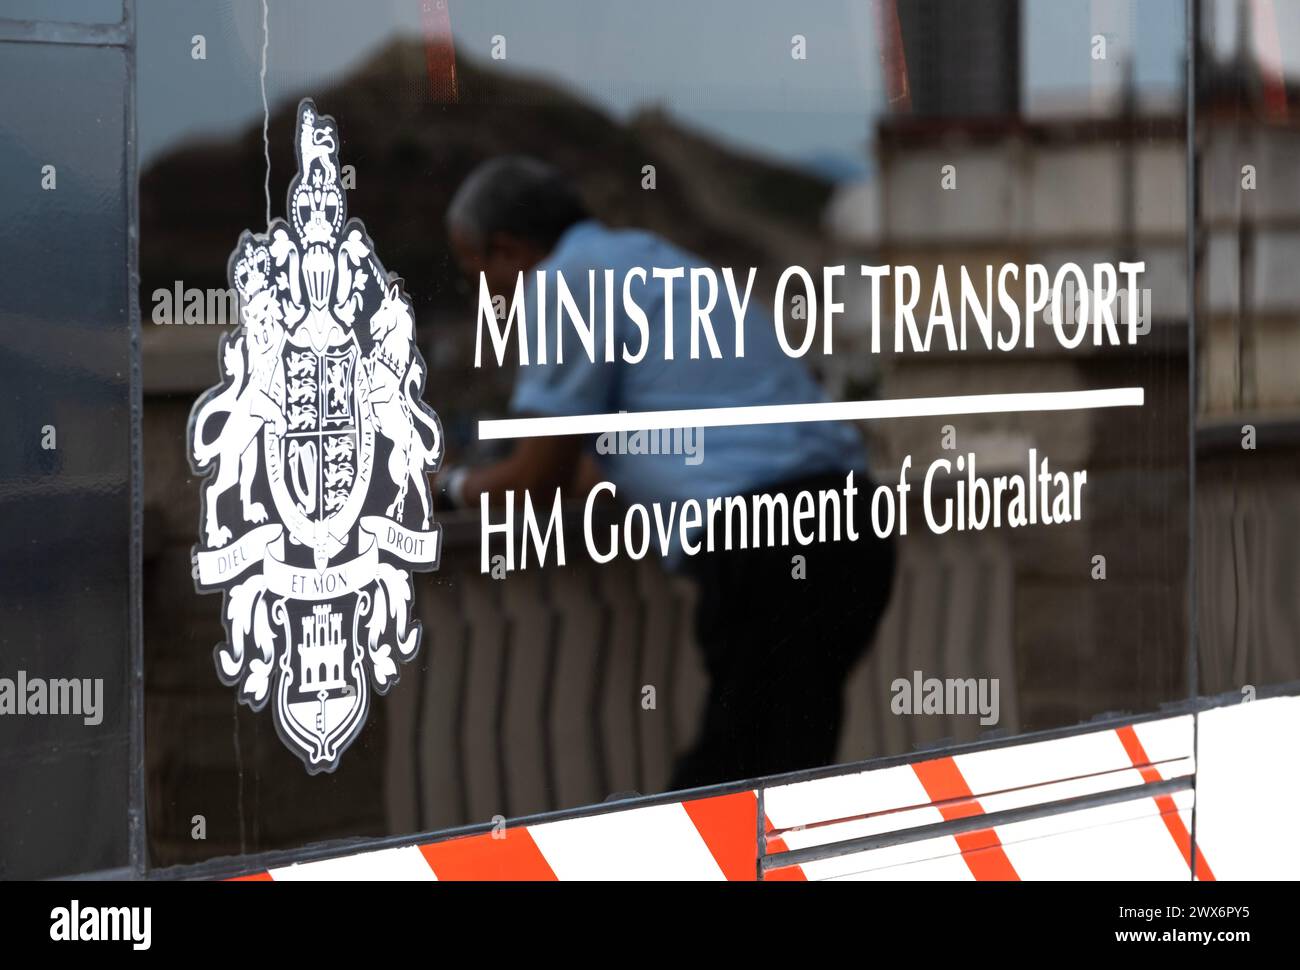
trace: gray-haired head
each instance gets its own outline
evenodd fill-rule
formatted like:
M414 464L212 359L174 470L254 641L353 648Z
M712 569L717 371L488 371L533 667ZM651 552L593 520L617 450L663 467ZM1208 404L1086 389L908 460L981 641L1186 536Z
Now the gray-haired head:
M570 226L590 216L572 184L555 168L535 158L516 155L489 159L476 167L457 190L447 210L446 223L478 247L484 247L494 233L504 232L535 243L549 250Z

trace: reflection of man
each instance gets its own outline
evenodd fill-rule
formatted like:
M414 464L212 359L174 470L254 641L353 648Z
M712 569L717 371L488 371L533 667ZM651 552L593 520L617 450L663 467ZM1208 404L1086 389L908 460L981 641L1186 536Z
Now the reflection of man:
M677 764L672 785L684 788L832 763L839 733L844 679L866 647L887 601L893 570L892 547L870 531L862 443L852 426L830 423L703 428L703 461L678 454L628 454L629 449L599 448L599 475L617 485L619 495L641 503L751 494L842 488L847 470L857 469L859 541L676 556L676 563L699 583L697 634L710 678L709 700L694 748ZM458 263L476 285L481 272L492 293L511 299L519 273L526 272L529 326L538 319L533 270L561 273L581 309L606 306L603 292L589 294L589 270L600 288L607 268L621 282L630 267L685 268L672 299L678 308L690 305L689 268L704 265L698 258L645 231L611 229L590 218L574 190L554 170L530 158L493 159L475 170L456 193L446 219ZM604 362L605 318L600 316L594 365L566 326L563 363L520 367L510 407L514 412L546 416L800 403L824 398L801 364L780 350L770 319L749 307L743 357L691 359L688 319L672 326L673 359L665 359L664 283L652 279L634 298L648 318L651 350L638 363ZM443 492L457 505L475 505L484 491L496 502L508 488L543 494L573 483L584 452L580 438L522 438L508 458L482 468L453 468L442 475ZM640 345L633 323L624 312L620 290L614 294L614 347ZM711 316L719 347L733 348L735 322L724 295ZM803 571L791 564L795 553L806 558Z

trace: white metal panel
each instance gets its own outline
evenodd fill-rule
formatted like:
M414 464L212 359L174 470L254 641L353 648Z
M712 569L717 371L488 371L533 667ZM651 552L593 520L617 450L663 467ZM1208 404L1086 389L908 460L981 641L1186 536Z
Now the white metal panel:
M1198 715L1198 760L1196 834L1198 850L1204 853L1216 879L1296 879L1300 874L1300 836L1296 818L1300 795L1300 697L1284 697L1212 709Z

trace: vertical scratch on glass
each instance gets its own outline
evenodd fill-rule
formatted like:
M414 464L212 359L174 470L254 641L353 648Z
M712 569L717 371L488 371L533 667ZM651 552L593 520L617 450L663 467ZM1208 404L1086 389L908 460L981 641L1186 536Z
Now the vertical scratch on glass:
M245 820L245 778L240 737L239 714L239 704L237 700L232 706L234 752L236 764L237 790L237 810L239 834L239 850L241 854L246 854L248 849Z
M267 54L269 41L268 18L268 0L262 0L262 42L260 72L260 90L264 114L263 126L264 155L266 168L264 182L264 190L266 205L266 220L268 227L272 217L270 187L271 170L269 148L269 110L266 91Z

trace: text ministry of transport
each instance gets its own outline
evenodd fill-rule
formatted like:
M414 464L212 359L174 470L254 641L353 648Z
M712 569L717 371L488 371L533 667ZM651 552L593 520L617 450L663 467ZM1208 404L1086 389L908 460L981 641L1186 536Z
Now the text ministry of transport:
M744 357L747 314L757 270L749 268L742 291L732 268L634 267L625 271L591 270L576 282L555 269L519 274L509 306L480 278L475 367L483 366L484 330L488 332L498 367L505 365L513 332L520 367L564 362L566 325L590 366L644 360L653 343L645 305L652 305L662 324L663 360L674 359L674 325L690 327L690 358L724 357L710 319L723 289L735 327L733 356ZM1140 332L1138 276L1146 270L1144 262L1094 263L1089 274L1080 264L1064 263L1052 275L1043 264L986 266L982 274L961 266L956 300L951 299L943 267L937 267L928 300L922 300L920 273L912 266L860 266L861 276L869 282L871 353L880 353L882 288L892 285L894 352L963 351L972 347L1003 351L1033 347L1041 313L1048 331L1065 349L1136 343ZM599 536L592 515L601 496L617 497L617 486L605 480L591 489L584 504L584 538L592 560L606 563L621 553L639 560L653 547L665 558L677 550L689 556L705 551L858 539L860 524L854 521L857 486L851 471L841 488L785 495L764 493L628 506L621 528L608 525ZM922 508L926 524L933 533L1068 523L1082 518L1086 471L1053 471L1049 460L1030 448L1025 473L979 477L974 453L932 462L923 475ZM835 317L845 311L834 292L847 267L824 267L819 284L802 267L789 267L778 280L771 317L781 351L794 358L806 356L820 331L823 355L832 354ZM515 494L507 491L505 507L494 521L485 494L481 499L481 570L490 570L489 541L493 534L506 536L506 570L526 567L530 540L541 566L554 542L556 564L565 564L563 506L557 488L544 527L528 492L522 498L523 541L518 565L514 562ZM897 484L878 485L870 499L870 526L878 536L908 534L907 495L911 490L912 455L901 462ZM617 350L614 337L615 303L621 292L621 307L636 333ZM786 319L787 288L796 279L804 297L790 316L802 335L792 344ZM689 279L689 306L674 308L679 280ZM937 495L936 485L955 478L955 497ZM917 308L928 306L922 335ZM1005 318L994 324L995 299ZM537 307L536 319L528 321L527 307Z

